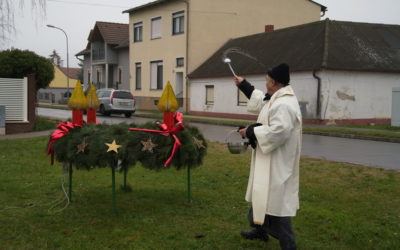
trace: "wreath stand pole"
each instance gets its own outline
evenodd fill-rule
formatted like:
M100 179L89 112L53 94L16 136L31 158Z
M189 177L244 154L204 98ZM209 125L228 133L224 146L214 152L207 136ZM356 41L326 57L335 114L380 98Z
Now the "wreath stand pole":
M115 165L111 167L112 173L112 210L114 215L118 214L117 213L116 203L115 190Z
M187 177L188 193L188 202L190 203L192 202L191 187L191 171L189 166L188 165Z
M73 172L72 167L72 163L69 163L69 182L68 197L70 202L72 202L72 176Z

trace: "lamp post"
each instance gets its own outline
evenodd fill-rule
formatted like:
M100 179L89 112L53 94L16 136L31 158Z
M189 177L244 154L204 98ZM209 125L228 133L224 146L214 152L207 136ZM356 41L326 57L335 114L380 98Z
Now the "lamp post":
M67 77L67 98L70 98L69 80L69 56L68 41L68 37L65 31L62 29L53 25L48 24L47 27L52 28L58 29L59 30L63 32L66 38L67 54L67 75L66 73Z

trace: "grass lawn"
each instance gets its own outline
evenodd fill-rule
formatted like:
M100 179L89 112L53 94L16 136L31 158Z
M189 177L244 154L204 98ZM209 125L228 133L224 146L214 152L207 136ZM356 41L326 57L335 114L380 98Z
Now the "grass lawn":
M166 170L155 172L137 166L131 169L127 176L133 192L125 192L118 188L117 195L118 216L113 216L111 208L111 169L75 170L73 181L73 204L60 212L51 208L53 203L63 196L61 181L64 175L59 164L49 165L50 158L44 155L47 137L0 141L0 249L6 249L179 249L266 249L279 249L279 242L273 238L267 243L241 239L239 232L248 228L246 217L248 206L244 199L247 182L250 153L239 155L230 155L223 144L210 143L204 165L192 171L193 203L187 203L186 171ZM400 172L312 159L303 158L301 162L301 208L293 221L299 249L397 249L400 245ZM122 184L123 174L117 174L117 185Z
M38 131L49 130L55 129L55 128L59 122L60 121L52 120L38 116L36 116L35 127L34 126L34 131Z

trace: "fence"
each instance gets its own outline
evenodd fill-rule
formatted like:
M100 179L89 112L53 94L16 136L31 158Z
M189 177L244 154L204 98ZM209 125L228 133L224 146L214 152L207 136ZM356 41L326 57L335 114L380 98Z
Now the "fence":
M26 77L22 79L6 78L0 78L0 106L5 106L5 121L20 122L28 122L28 81Z

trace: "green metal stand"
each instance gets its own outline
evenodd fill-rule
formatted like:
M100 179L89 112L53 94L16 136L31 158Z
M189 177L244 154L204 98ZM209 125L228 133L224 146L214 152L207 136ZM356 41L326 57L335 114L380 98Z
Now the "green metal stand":
M188 193L188 202L190 203L192 202L191 187L191 170L189 166L188 165L187 177Z
M114 215L118 214L117 213L116 201L115 188L115 166L113 166L111 167L112 171L112 210Z
M73 164L69 163L69 188L68 192L69 202L72 202L72 173L73 175L72 165Z
M126 190L127 188L127 173L128 171L126 167L124 170L124 182L123 189Z

